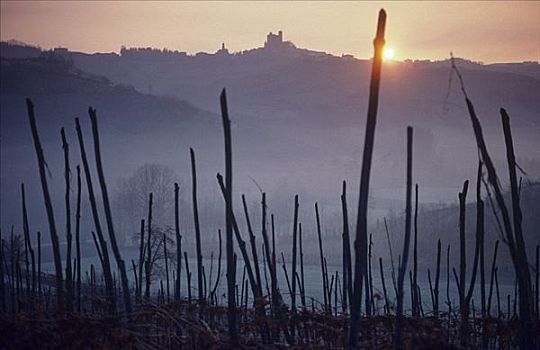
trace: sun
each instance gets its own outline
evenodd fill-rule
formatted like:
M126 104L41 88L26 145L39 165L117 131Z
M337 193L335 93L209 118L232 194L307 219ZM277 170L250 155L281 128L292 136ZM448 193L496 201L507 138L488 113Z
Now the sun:
M392 60L394 58L395 54L395 50L392 48L385 48L383 54L383 58L386 60Z

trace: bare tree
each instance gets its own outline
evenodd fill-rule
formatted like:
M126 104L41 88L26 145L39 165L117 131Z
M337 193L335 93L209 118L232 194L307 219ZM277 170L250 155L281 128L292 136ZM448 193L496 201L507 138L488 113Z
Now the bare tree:
M151 240L151 257L145 256L144 262L150 262L151 280L155 280L159 277L166 277L165 264L164 240L166 240L169 246L175 244L175 231L172 227L152 225L151 229L152 233ZM138 244L141 239L141 234L148 230L146 225L144 230L135 231L137 232L132 235L132 240L134 244ZM177 255L173 250L167 249L167 259L172 264L176 264ZM139 261L135 265L139 272ZM146 236L144 246L147 247Z
M174 197L171 196L170 189L173 188L175 182L179 182L180 194L182 191L182 186L172 169L164 165L158 164L144 164L137 169L132 175L119 181L115 195L116 212L120 215L124 224L129 226L123 232L133 232L137 230L140 219L146 217L146 212L149 193L153 193L153 220L156 225L163 225L170 221L169 218L172 217L174 209ZM127 241L131 237L123 237Z

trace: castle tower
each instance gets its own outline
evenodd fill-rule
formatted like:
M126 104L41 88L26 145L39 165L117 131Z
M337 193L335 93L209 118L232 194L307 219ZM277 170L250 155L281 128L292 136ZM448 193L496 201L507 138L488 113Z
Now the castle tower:
M221 48L222 49L219 49L216 53L216 54L223 55L229 55L229 51L228 50L225 46L225 43L222 43Z
M280 30L277 35L271 32L267 35L267 38L264 46L265 48L274 49L278 49L282 47L283 41L283 32Z

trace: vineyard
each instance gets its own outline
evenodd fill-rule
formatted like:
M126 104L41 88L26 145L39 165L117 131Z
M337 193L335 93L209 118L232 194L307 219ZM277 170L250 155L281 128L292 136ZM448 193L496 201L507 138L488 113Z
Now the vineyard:
M385 35L386 13L381 9L376 32L357 206L347 202L347 182L342 183L341 204L342 226L335 229L341 232L341 271L332 272L327 263L318 203L314 205L319 253L320 292L312 296L306 289L302 226L298 219L299 197L294 195L293 225L290 231L291 262L276 250L274 216L269 210L265 192L260 197L261 223L252 222L245 196L241 197L242 211L234 211L232 134L226 90L221 91L220 102L223 129L225 169L215 177L222 196L226 221L219 233L219 250L209 266L203 263L198 201L196 150L190 150L194 232L180 232L179 184L169 190L175 204L174 239L170 240L153 225L153 193L148 193L147 217L141 218L136 257L127 261L118 242L101 153L114 150L101 149L97 110L89 107L90 132L84 129L85 122L75 118L75 131L81 158L74 168L65 128L60 129L65 168L61 170L65 180L65 224L56 221L48 183L49 170L40 139L38 110L30 99L26 100L28 120L33 139L54 262L54 272L44 271L42 234L30 231L26 202L39 199L27 196L21 183L22 234L0 232L0 348L13 349L227 349L336 349L349 348L394 349L431 348L533 349L540 347L539 269L539 246L534 257L527 256L522 224L520 168L516 161L509 113L501 107L500 113L506 151L507 169L497 169L485 142L481 124L465 88L464 78L452 60L452 72L458 79L477 145L478 169L474 183L465 180L459 194L459 247L442 246L441 241L433 242L436 264L427 270L428 285L419 282L417 238L418 185L413 186L413 126L406 129L405 214L402 234L404 247L394 247L388 234L389 257L374 259L372 238L367 225L372 156L374 148ZM83 271L81 247L82 233L80 224L83 192L88 196L93 224L92 236L99 263ZM497 256L501 249L509 249L516 282L509 294L500 292ZM485 251L485 220L488 215L495 215L502 238L494 244L494 251ZM466 256L466 215L475 215L474 256ZM499 181L504 170L510 179L510 203ZM466 211L466 200L471 191L476 203L476 213ZM187 252L182 243L194 237L196 250ZM64 257L60 249L60 232L65 232L67 247ZM450 297L450 286L457 288L459 303L453 303ZM459 254L459 267L450 265L450 253ZM156 274L158 257L164 260L164 274ZM353 208L356 220L350 223L349 213ZM97 177L92 175L91 166L95 166ZM75 204L71 200L72 191L76 193Z

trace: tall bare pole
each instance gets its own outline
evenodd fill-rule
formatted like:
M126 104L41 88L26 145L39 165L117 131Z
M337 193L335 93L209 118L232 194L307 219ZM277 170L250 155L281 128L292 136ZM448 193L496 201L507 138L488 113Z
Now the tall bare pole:
M291 292L292 290L291 299L291 311L294 312L296 311L296 279L297 251L297 245L298 223L298 207L299 209L298 195L295 195L294 202L294 208L293 229L293 233L292 256L292 270L291 275L292 279L291 284Z
M201 303L203 300L203 288L202 265L202 254L201 247L200 228L198 208L197 195L197 186L196 167L196 163L194 150L190 147L190 154L192 173L192 193L193 209L195 232L196 243L197 265L198 291L198 299Z
M327 280L325 272L324 255L322 243L321 231L320 218L318 206L318 203L315 203L315 208L317 228L319 250L321 269L322 277L323 291L324 303L325 313L328 309L328 303L329 303L327 291Z
M256 240L255 236L253 232L250 219L247 205L246 200L244 195L242 195L242 200L248 231L250 238L250 242L252 253L256 279L259 296L262 296L262 285L260 273L259 263L257 251Z
M407 129L407 164L406 187L406 210L405 227L404 244L401 263L399 268L398 277L397 313L396 327L395 332L394 345L396 349L401 349L403 346L402 340L403 312L403 301L404 293L403 288L404 280L407 268L408 257L410 248L411 224L412 180L412 169L413 155L412 151L413 141L413 128L409 126Z
M69 151L69 145L67 141L64 128L62 126L61 131L62 146L64 154L64 166L65 188L65 199L66 221L66 242L67 244L65 277L66 293L68 308L72 308L73 288L73 284L71 279L72 275L72 267L71 263L72 247L71 217L70 192L70 174Z
M304 258L303 249L302 229L302 225L303 224L299 223L299 229L298 227L299 237L299 243L300 265L300 283L299 281L301 292L301 298L302 306L304 310L306 309L305 292L305 288L304 267L304 261L303 256Z
M175 300L180 301L181 272L181 261L182 261L181 257L182 253L181 244L182 237L180 233L179 214L179 187L178 183L174 183L175 217L175 229L176 243L177 259L175 289Z
M507 159L510 183L512 203L513 225L516 247L517 272L519 283L519 292L520 320L523 334L522 337L521 348L527 348L531 346L533 342L532 337L532 323L531 310L532 298L531 279L529 267L522 230L522 210L521 212L519 189L516 173L516 163L512 136L510 124L510 118L505 109L501 108L500 110L504 134L507 153ZM534 344L538 347L540 344Z
M412 294L413 298L412 312L414 316L419 316L419 312L420 312L418 303L419 301L418 291L417 276L418 255L417 248L417 244L418 226L417 222L418 216L418 184L415 184L415 198L414 221L414 230L413 253L413 285L412 283L413 290Z
M139 274L138 282L136 290L136 298L139 303L142 298L143 275L143 267L145 263L145 251L144 238L145 220L141 218L140 225L140 236L139 249L138 276Z
M385 42L384 36L385 32L386 17L386 13L382 8L379 13L376 36L374 40L374 55L371 76L369 100L365 134L360 187L356 228L355 257L355 272L353 294L353 298L351 301L351 319L350 340L349 342L351 347L356 347L358 341L358 337L360 321L360 310L362 291L362 282L367 266L367 214L371 164L372 160L378 104L379 90L381 77L382 59L382 55Z
M77 272L76 276L77 280L77 306L79 313L81 310L81 289L82 285L81 276L81 261L80 238L80 230L81 208L81 174L80 167L78 164L76 168L77 172L77 192L76 213L76 217L75 232L77 263L77 267L76 265Z
M170 289L169 272L168 261L167 242L167 237L165 233L163 235L163 242L164 256L165 262L166 282L167 302L168 304L170 301Z
M262 198L261 204L262 208L262 233L264 244L264 252L266 256L266 260L268 263L268 267L270 272L271 282L271 294L272 312L274 317L278 317L280 315L281 297L278 289L277 276L277 272L275 250L275 241L273 219L273 215L271 215L272 229L272 246L268 236L267 231L266 223L267 217L266 194L264 192L261 194ZM271 252L270 247L273 247Z
M218 288L221 275L221 268L222 248L222 239L221 230L218 229L219 249L219 253L217 261L218 267L217 271L217 275L215 283L210 295L210 299L212 300L212 299L216 294L217 288Z
M145 261L146 283L145 288L145 298L149 298L150 296L151 277L152 259L152 244L151 246L152 238L152 219L153 197L153 193L150 193L149 196L148 212L147 235L147 245L146 249L147 253L147 257L144 259Z
M102 265L110 310L114 311L116 308L115 291L113 285L113 280L110 265L110 261L106 242L103 235L101 225L100 218L97 207L90 170L87 158L82 131L79 119L75 118L77 132L80 149L80 153L83 164L87 186L88 193L93 219L101 250L102 257Z
M128 314L132 311L129 285L125 263L121 255L117 242L112 217L112 213L105 179L100 150L99 134L97 120L96 110L89 106L89 112L92 128L96 166L101 190L105 214L110 241L114 256L118 267L120 271L120 275L124 299L124 304L125 310Z
M247 250L245 241L242 239L238 225L233 211L231 214L231 218L233 229L233 231L242 255L249 279L253 294L255 299L258 299L262 296L256 280L253 271ZM225 199L225 186L222 175L218 173L216 176L221 190Z
M26 203L25 189L24 184L21 184L22 205L23 225L23 231L27 244L27 248L30 254L32 263L32 297L35 298L36 281L35 258L34 250L33 250L31 242L30 231L28 221L28 217ZM3 260L0 260L0 265L3 264ZM0 282L3 283L3 280ZM33 299L32 302L33 304Z
M225 195L226 217L226 246L227 268L227 278L228 312L229 334L231 345L234 346L238 344L238 337L236 323L236 305L234 296L235 294L235 267L234 258L232 217L233 213L232 182L232 157L231 134L230 121L228 113L226 92L224 88L220 97L221 112L224 132L225 168Z
M459 194L459 225L460 247L459 281L458 290L459 288L460 312L461 319L460 330L460 342L463 347L466 343L466 330L468 314L468 308L465 292L466 257L465 217L466 213L466 199L468 188L468 180L466 180L463 185L463 189Z
M441 254L441 243L440 238L437 243L437 257L435 281L434 294L434 310L435 316L438 316L439 310L439 284L440 276Z
M486 307L485 274L485 247L484 242L485 238L484 225L484 203L481 197L481 187L483 163L479 160L477 172L476 200L477 210L477 235L479 240L479 248L480 280L481 302L481 314L483 318L486 316Z
M43 196L47 214L54 258L56 278L56 292L58 308L61 313L64 309L64 299L63 276L62 265L59 244L53 209L48 186L45 167L46 167L46 163L37 128L33 104L30 99L26 99L27 110L36 152Z
M38 294L41 298L42 287L41 289L41 233L39 230L37 233L38 249L37 268L37 272Z
M352 263L350 245L349 223L348 216L348 212L346 194L346 181L344 180L342 184L342 190L341 201L342 205L343 227L343 236L342 238L343 248L343 304L344 312L346 312L348 307L348 300L352 300Z

